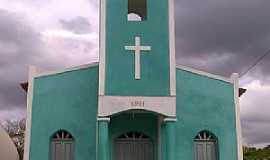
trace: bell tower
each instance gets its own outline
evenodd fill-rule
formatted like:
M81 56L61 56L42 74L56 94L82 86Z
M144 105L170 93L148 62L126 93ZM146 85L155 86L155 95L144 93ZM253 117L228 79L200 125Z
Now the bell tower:
M162 112L161 114L174 116L175 108L175 97L176 93L175 74L175 42L174 19L174 0L100 0L100 51L99 74L99 116L107 116L117 112L116 110L122 107L127 107L123 110L131 109L135 109L139 108ZM117 106L109 107L113 104ZM167 106L171 103L171 107ZM169 112L166 108L170 108Z

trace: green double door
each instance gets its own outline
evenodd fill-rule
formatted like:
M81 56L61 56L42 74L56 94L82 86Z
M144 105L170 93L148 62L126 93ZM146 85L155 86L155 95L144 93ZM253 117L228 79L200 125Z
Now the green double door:
M121 137L116 139L114 143L114 160L153 160L154 158L153 144L149 138L141 134L136 134L138 135L136 138L135 133L129 133L129 135L127 134ZM130 137L130 135L133 135L133 137Z
M51 156L50 160L74 160L74 155L73 151L74 149L74 145L73 141L65 140L67 141L61 140L63 141L52 141L51 144L51 150L50 152Z

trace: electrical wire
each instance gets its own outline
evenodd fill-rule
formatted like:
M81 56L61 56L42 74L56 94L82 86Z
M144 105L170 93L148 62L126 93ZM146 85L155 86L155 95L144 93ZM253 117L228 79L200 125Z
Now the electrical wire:
M240 77L243 77L245 75L258 64L270 53L270 49L268 50L260 57L245 71L240 74Z

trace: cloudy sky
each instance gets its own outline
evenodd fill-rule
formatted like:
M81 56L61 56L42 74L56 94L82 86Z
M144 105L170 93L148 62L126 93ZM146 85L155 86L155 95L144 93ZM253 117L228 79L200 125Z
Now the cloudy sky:
M63 68L98 61L98 0L1 0L0 5L0 120L15 119L19 119L25 117L26 107L26 95L18 84L27 80L27 68L29 64L35 65L48 70ZM232 72L242 73L270 48L270 0L176 0L176 23L177 63L185 65L220 75L229 77ZM241 87L247 88L248 92L241 98L241 120L243 131L243 139L245 144L254 145L259 145L270 144L270 54L247 74L240 78Z

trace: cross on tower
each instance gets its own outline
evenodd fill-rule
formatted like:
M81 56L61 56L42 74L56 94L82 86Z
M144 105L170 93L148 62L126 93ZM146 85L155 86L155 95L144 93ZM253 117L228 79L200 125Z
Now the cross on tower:
M135 39L135 46L125 46L126 51L127 50L131 50L136 52L134 53L135 55L135 79L139 79L141 78L140 67L141 63L140 65L140 57L141 51L149 51L151 50L151 46L141 46L140 41L141 40L139 36L136 36Z

